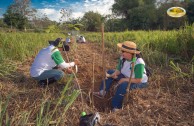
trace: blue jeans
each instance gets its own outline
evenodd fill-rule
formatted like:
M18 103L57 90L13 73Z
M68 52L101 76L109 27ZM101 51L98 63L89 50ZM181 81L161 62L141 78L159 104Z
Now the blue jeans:
M53 78L57 81L64 77L64 72L60 70L54 69L50 70L47 70L43 72L40 76L36 77L33 78L37 80L39 80L37 81L44 80L49 78Z
M122 106L123 99L125 94L126 94L126 90L128 85L128 82L124 82L122 83L118 86L115 94L112 99L112 107L115 108L121 108ZM123 74L119 74L117 79L109 78L105 80L106 86L106 87L105 91L109 91L112 84L114 80L118 81L122 78L126 78L125 77ZM131 83L130 87L130 91L131 90L139 88L141 88L139 89L147 87L149 85L146 83L138 83L140 84ZM100 90L103 90L104 82L103 80L100 86ZM114 73L114 70L108 70L107 73L110 74Z

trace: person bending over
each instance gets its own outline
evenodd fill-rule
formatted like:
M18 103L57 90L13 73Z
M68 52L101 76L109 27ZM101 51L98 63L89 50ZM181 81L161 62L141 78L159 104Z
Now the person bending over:
M62 38L58 38L54 41L49 41L49 46L40 50L38 54L35 58L34 61L31 66L30 70L30 74L35 80L39 81L40 86L46 86L46 85L57 81L59 82L64 79L64 74L63 70L66 69L71 73L72 71L71 67L78 64L78 59L75 59L74 62L71 62L67 63L63 58L59 50L61 50L61 48L58 48L59 43L62 42ZM57 66L57 70L56 68Z

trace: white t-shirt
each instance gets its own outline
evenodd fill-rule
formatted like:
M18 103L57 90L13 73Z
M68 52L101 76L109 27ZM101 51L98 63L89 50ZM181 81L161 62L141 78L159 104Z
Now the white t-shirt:
M131 61L127 61L127 59L124 63L122 69L121 67L121 72L124 76L129 78L131 74L132 61L131 63ZM148 76L147 78L145 67L144 69L144 70L142 78L142 83L146 83L148 80ZM139 64L143 64L145 66L145 63L143 59L142 58L138 58L135 63L135 66ZM135 78L135 70L132 76L132 78ZM122 60L122 57L121 58Z
M41 50L40 51L36 57L31 67L30 72L31 76L33 77L37 77L41 75L44 71L53 69L56 65L57 65L63 69L66 68L74 66L75 64L74 62L66 63L62 57L61 53L60 52L55 46L51 45L46 48L44 48Z

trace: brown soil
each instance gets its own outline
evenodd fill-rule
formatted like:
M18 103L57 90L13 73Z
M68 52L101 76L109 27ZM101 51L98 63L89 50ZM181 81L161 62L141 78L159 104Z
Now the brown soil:
M98 44L92 43L88 43L84 44L78 44L76 48L71 44L73 50L69 51L68 57L71 61L76 57L82 62L78 67L78 72L76 75L77 79L82 91L83 99L79 96L77 99L69 109L65 119L61 125L73 126L78 125L80 114L83 110L89 113L99 112L101 117L101 124L105 126L109 126L150 125L194 125L194 116L193 112L194 108L194 101L193 99L194 95L193 80L180 78L178 79L177 74L169 70L165 70L164 68L160 68L154 67L153 75L150 79L148 88L140 90L135 90L130 92L130 100L128 104L124 105L123 109L113 113L112 114L110 105L111 97L114 92L109 93L103 100L92 96L91 92L98 91L103 76L102 53L102 48ZM5 78L0 78L0 88L3 101L12 93L7 110L9 114L14 120L11 124L17 124L17 120L22 112L31 112L30 114L29 123L34 122L38 113L39 113L41 103L47 100L55 100L60 97L60 93L64 86L56 83L48 86L47 88L40 88L35 80L32 79L29 75L29 70L34 58L29 58L28 60L22 63L18 64L18 69L16 73L14 73L15 77ZM112 52L105 48L105 59L104 64L106 70L115 68L119 54ZM65 107L62 105L58 111L62 110ZM55 106L51 105L51 110Z

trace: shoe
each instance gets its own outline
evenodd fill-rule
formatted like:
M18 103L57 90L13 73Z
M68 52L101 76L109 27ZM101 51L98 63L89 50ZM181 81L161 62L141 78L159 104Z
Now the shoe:
M43 81L39 81L39 83L38 83L41 88L45 88L47 84L48 83L46 83Z
M118 108L114 108L113 107L112 112L116 112L120 110Z
M99 91L101 92L93 92L93 95L99 98L103 99L106 93L106 90L103 94L103 90Z
M40 87L44 87L43 88L52 83L56 82L57 81L53 78L47 78L49 79L41 80L38 82Z

